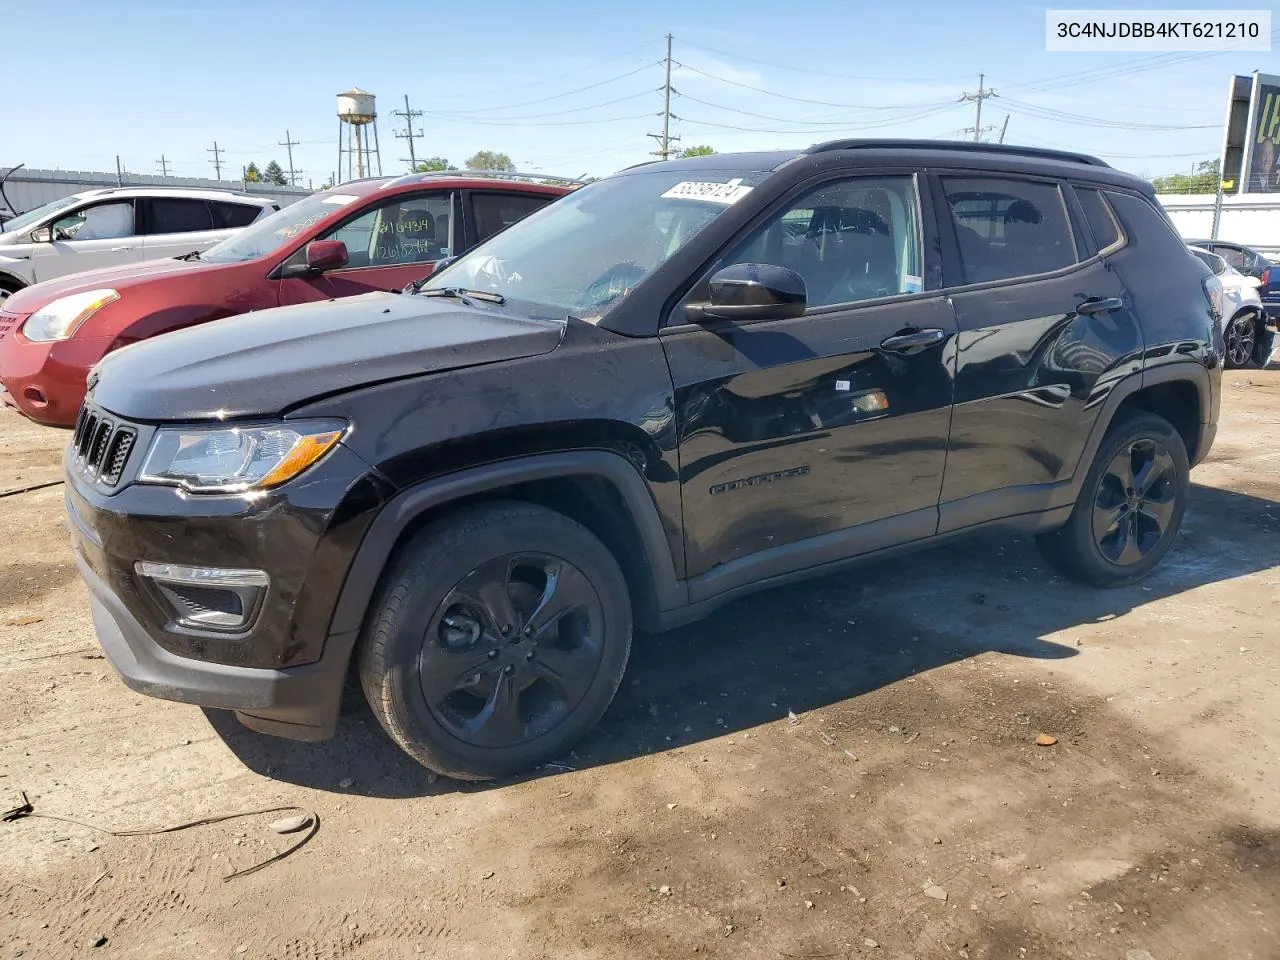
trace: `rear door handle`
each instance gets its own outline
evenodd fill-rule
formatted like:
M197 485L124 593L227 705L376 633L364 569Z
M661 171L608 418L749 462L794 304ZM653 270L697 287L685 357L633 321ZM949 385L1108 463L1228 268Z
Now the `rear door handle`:
M1076 312L1081 315L1094 315L1122 310L1123 302L1120 298L1109 298L1088 300L1082 303L1076 308Z
M881 342L881 348L887 351L908 354L915 353L942 342L946 337L946 331L936 328L929 328L892 336Z
M110 252L126 252L130 251L135 248L131 246L122 246L110 248Z

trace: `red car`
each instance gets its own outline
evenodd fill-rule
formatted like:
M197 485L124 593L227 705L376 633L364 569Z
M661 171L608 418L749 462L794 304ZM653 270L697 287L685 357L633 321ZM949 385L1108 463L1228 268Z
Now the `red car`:
M149 337L236 314L381 290L398 291L429 274L437 261L462 252L573 189L577 181L534 175L489 175L470 172L414 174L349 182L298 201L200 253L81 273L33 285L10 296L0 307L0 399L39 424L72 427L84 396L88 371L108 352Z

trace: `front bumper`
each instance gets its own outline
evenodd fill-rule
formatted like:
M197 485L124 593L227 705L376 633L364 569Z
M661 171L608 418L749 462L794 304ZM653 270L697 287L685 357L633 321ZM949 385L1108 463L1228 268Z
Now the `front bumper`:
M275 491L253 496L192 496L172 488L124 482L118 490L106 490L82 474L72 455L64 463L66 509L75 557L90 594L94 626L106 657L128 687L150 696L208 707L231 709L250 728L296 739L324 739L334 732L346 671L358 631L329 632L334 605L354 552L385 497L385 486L357 456L341 445L311 470ZM161 564L261 569L271 578L253 621L238 635L183 627L151 584L134 569L137 560Z
M0 380L9 396L4 402L35 422L49 426L72 427L85 395L88 370L107 353L114 340L109 337L73 337L63 341L37 342L28 340L19 332L25 315L0 314L0 328L8 326L7 332L0 333Z

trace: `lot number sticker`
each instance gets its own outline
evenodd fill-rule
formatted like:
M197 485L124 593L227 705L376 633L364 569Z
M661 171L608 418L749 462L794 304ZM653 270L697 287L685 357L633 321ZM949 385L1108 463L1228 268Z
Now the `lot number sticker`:
M752 187L742 185L742 178L736 178L725 183L686 181L678 183L661 195L662 198L673 199L690 199L726 205L735 203L751 191Z

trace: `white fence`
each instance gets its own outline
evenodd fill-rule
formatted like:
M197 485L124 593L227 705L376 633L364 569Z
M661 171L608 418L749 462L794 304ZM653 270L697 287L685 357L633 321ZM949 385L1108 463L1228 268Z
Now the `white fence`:
M29 169L22 167L13 172L4 182L4 195L12 206L12 211L0 199L0 213L10 215L24 212L54 200L88 190L107 187L128 186L183 187L231 191L272 198L283 206L308 195L310 191L305 188L202 178L174 177L131 173L125 170L121 174L84 171ZM10 169L6 166L0 166L0 175Z
M1225 195L1222 199L1222 209L1216 238L1212 234L1216 197L1212 194L1198 195L1162 195L1158 198L1185 239L1219 239L1244 244L1272 257L1280 255L1280 195L1272 194Z

